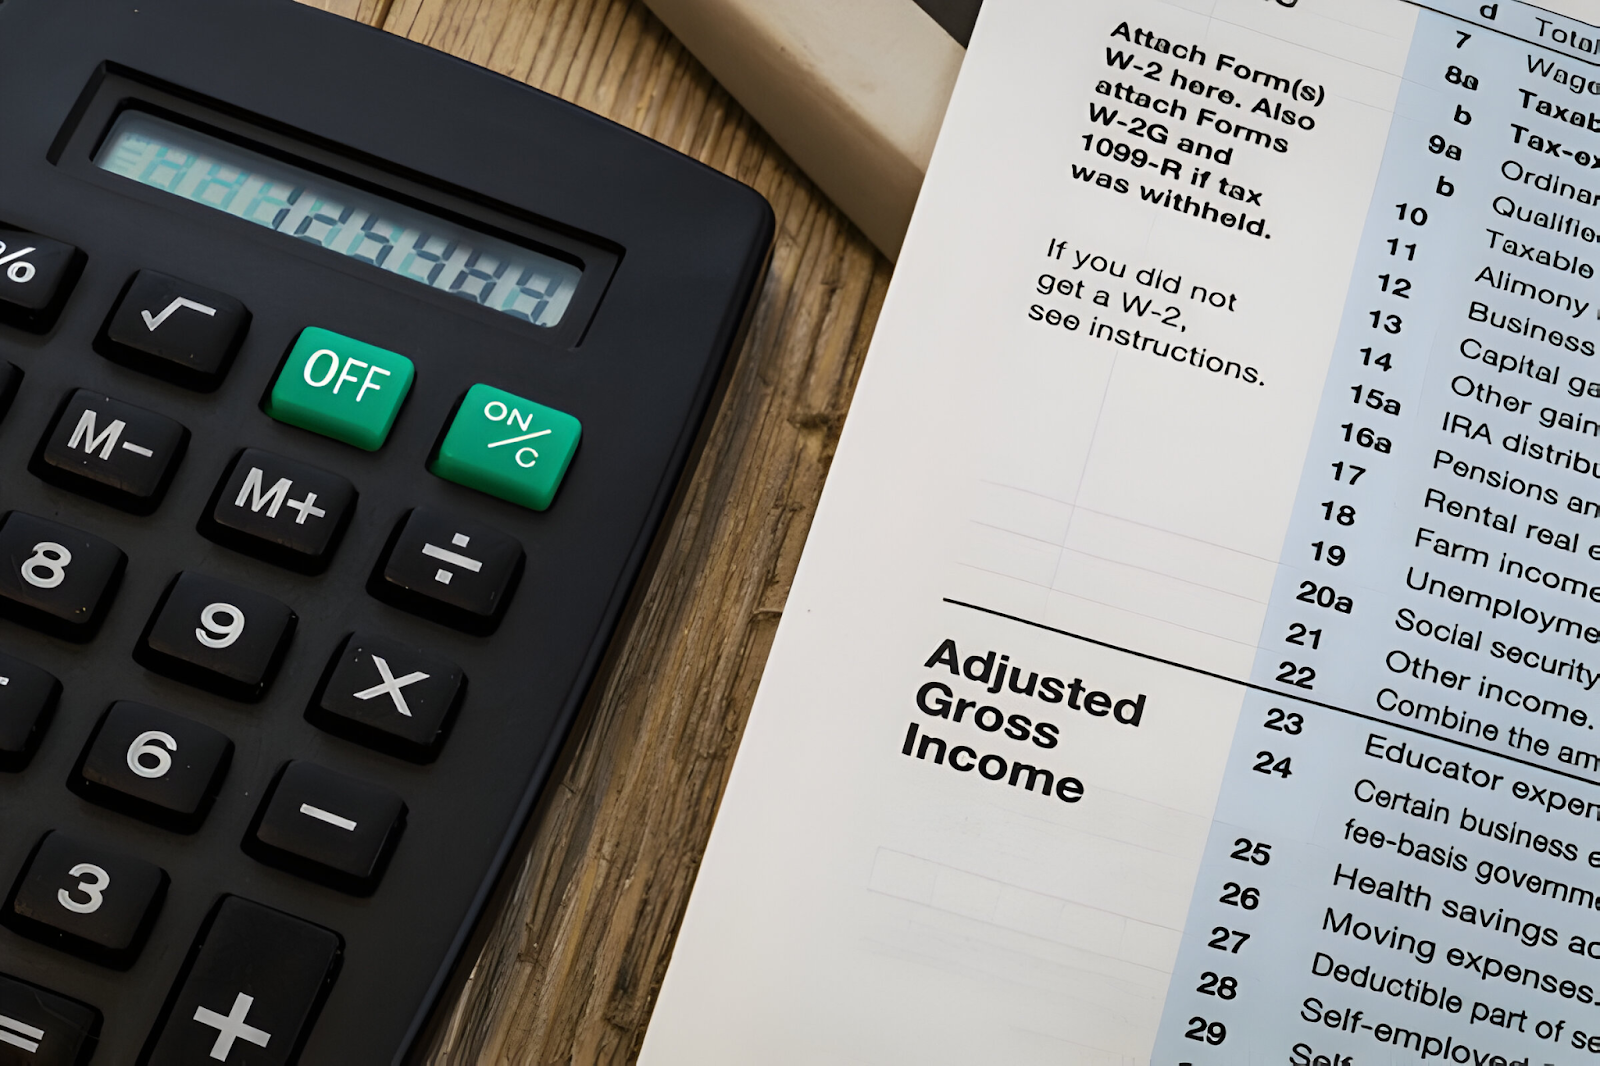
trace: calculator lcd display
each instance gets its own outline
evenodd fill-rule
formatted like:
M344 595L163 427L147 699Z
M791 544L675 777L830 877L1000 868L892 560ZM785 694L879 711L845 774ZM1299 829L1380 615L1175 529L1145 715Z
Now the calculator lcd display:
M120 115L93 161L104 170L220 211L542 327L557 326L568 309L582 273L578 267L283 162L143 112L128 109Z

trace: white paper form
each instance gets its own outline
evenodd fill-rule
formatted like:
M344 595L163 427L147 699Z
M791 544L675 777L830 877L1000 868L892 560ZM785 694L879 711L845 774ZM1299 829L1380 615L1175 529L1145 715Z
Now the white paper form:
M1600 29L1514 0L1073 0L988 0L955 95L643 1050L644 1066L847 1063L1127 1064L1581 1063L1600 1045L1600 433Z

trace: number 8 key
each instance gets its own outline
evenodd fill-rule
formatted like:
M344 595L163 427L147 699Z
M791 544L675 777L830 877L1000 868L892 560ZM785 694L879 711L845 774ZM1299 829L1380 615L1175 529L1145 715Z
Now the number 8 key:
M36 516L13 511L0 518L0 610L16 621L59 637L81 643L92 638L107 610L126 566L126 555L105 539Z

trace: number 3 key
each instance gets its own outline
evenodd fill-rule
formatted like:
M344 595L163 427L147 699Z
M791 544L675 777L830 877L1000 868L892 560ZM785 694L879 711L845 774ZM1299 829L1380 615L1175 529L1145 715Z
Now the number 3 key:
M165 871L149 862L56 832L49 832L40 840L7 899L0 921L21 934L111 967L125 970L134 961L164 900L169 880Z

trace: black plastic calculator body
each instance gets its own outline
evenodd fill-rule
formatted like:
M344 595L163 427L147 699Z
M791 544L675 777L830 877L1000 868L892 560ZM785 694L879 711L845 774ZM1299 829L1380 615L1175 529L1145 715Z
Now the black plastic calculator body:
M0 887L0 1063L385 1063L412 1058L471 963L484 917L644 566L742 327L773 233L771 208L753 191L631 132L525 86L402 40L283 0L6 0L0 4Z

